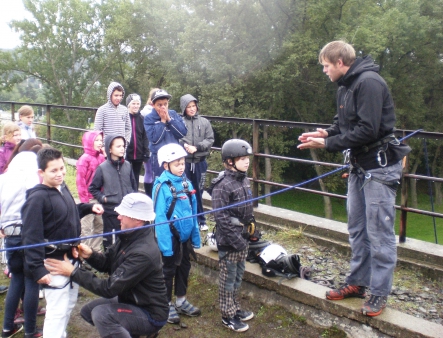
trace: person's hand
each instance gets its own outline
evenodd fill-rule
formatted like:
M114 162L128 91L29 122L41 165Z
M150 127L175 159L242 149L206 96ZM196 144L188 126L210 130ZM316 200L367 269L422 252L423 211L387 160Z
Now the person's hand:
M170 119L169 113L166 107L162 107L157 111L161 120L161 122L166 123L170 122L171 118Z
M185 144L184 147L186 151L190 154L192 154L196 152L197 150L198 149L194 146L187 144Z
M38 284L50 284L52 279L51 280L51 275L49 274L47 274L37 281Z
M90 247L85 244L81 243L74 249L73 247L73 254L74 258L76 258L80 257L84 259L87 259L92 255L93 251Z
M74 269L74 265L71 263L67 257L67 254L64 255L64 259L63 261L49 258L45 259L44 264L47 270L53 275L61 275L69 277Z
M303 143L304 143L308 142L308 138L327 138L328 136L328 132L325 130L321 128L317 128L316 131L312 132L303 133L303 134L299 136L298 140Z
M95 214L100 215L102 215L104 213L104 209L102 205L100 204L93 204L92 210Z
M325 148L325 140L326 139L322 138L307 137L307 139L302 143L297 146L297 148L302 149L307 149L311 148L318 149Z

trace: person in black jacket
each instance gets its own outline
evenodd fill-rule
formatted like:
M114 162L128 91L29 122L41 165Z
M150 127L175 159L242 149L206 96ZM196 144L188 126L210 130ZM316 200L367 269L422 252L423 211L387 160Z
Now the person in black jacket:
M135 178L138 185L141 168L144 162L148 161L150 156L149 148L149 144L144 125L144 117L140 114L141 97L137 94L130 94L126 99L126 105L128 109L131 122L131 139L126 150L126 160L131 162Z
M109 277L105 279L101 279L92 272L85 269L76 267L67 260L63 261L48 259L46 263L49 270L54 274L60 274L71 278L71 280L103 298L96 299L84 306L81 311L81 316L89 323L96 326L101 337L117 338L124 337L138 337L142 334L152 338L166 323L168 317L169 309L163 275L161 254L157 244L153 227L143 227L155 219L152 200L146 195L139 193L132 193L125 196L120 204L115 210L119 215L122 230L135 229L119 234L117 241L104 253L95 252L85 244L81 244L74 251L74 256L79 256L99 271L108 273Z
M348 183L348 197L347 202L349 239L352 252L349 275L344 286L326 292L326 299L339 300L351 297L366 298L366 287L370 286L371 296L364 304L361 310L365 316L378 316L386 306L388 296L391 290L397 255L394 227L395 213L394 207L396 191L402 171L401 159L410 151L409 147L400 144L394 134L396 121L393 100L385 81L378 73L379 69L370 56L356 58L355 50L351 45L342 41L333 41L324 46L319 55L319 60L323 67L323 71L333 82L337 82L339 86L337 93L337 114L331 127L303 134L298 138L302 143L297 147L301 149L314 148L324 148L329 152L346 151L349 157L351 166Z
M95 173L92 181L88 189L97 201L102 203L105 211L103 214L103 233L110 233L115 230L120 230L120 223L117 218L117 214L114 210L117 205L122 201L123 197L129 193L135 192L139 189L130 163L124 160L125 144L125 139L121 136L111 134L105 137L105 151L107 156L107 160L99 165ZM107 235L102 237L104 250L113 243L113 236Z
M44 148L38 152L37 158L39 175L43 178L42 184L37 185L27 191L26 200L21 210L22 220L22 241L24 246L78 238L81 232L80 218L90 213L94 212L98 214L103 213L103 209L100 204L76 204L70 192L64 182L66 171L62 154L59 150L51 148ZM24 250L25 260L24 270L26 275L32 278L38 283L45 286L46 310L45 321L42 336L58 338L67 336L65 331L72 310L76 303L78 291L78 283L70 283L70 279L60 275L51 275L45 265L44 260L51 257L56 260L71 259L75 258L71 255L72 242L60 244L28 248Z

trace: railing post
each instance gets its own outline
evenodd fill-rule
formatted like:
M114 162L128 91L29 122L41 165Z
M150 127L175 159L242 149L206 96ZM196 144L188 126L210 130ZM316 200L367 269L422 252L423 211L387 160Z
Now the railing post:
M409 178L403 175L408 172L409 164L409 153L403 160L403 173L401 183L401 212L400 216L399 235L399 243L405 243L406 239L407 212L405 209L408 205Z
M11 103L11 121L15 122L15 104L13 103Z
M47 134L47 141L49 145L51 141L51 131L50 114L50 105L46 105L46 116Z
M259 194L259 184L257 181L259 178L259 157L257 156L253 156L253 198L257 198ZM253 134L252 149L254 154L259 153L259 123L255 120L253 120L252 123ZM258 200L254 200L253 204L254 208L258 206Z

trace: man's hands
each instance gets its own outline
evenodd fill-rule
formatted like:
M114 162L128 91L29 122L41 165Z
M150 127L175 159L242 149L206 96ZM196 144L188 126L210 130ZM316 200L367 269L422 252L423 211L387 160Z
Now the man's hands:
M91 256L93 252L91 248L88 246L84 244L79 244L76 249L74 246L72 253L74 258L79 258L87 259Z
M49 272L50 270L51 275L60 275L69 277L72 273L74 269L74 266L67 257L67 254L64 255L64 260L62 261L55 259L47 258L44 262L45 267ZM48 277L50 278L50 275L47 275L38 281L38 283L45 278ZM49 284L51 280L49 278L49 282L45 283L40 283L43 284Z
M319 148L324 148L325 146L325 141L324 139L328 137L328 132L325 130L321 128L316 128L318 129L314 132L303 133L303 134L299 136L298 141L303 142L296 147L300 149Z

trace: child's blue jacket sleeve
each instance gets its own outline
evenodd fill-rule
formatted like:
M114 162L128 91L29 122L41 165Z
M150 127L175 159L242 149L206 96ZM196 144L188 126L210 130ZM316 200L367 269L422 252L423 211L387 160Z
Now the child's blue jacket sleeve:
M160 187L157 197L156 196L155 213L156 214L155 223L157 224L166 222L167 220L166 214L172 201L172 196L167 196L170 195L169 187L165 184ZM155 229L159 248L163 256L173 256L172 239L172 234L169 227L168 221L167 223L155 226ZM157 185L162 183L158 183L154 188L153 191L157 191L156 190Z

